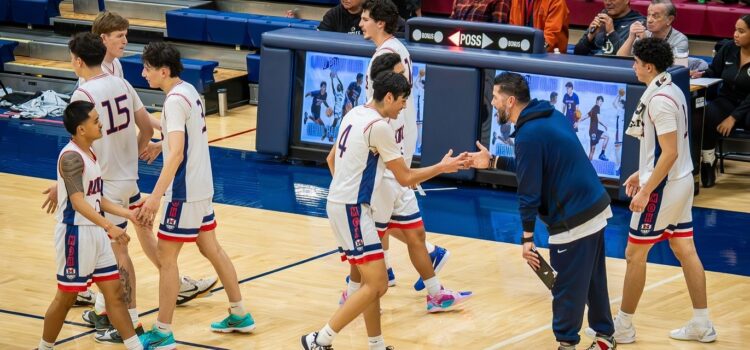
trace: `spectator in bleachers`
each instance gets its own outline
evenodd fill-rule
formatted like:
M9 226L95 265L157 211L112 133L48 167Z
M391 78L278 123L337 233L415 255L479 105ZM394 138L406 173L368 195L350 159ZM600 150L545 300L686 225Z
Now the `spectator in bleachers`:
M646 37L654 37L663 39L669 43L673 51L674 57L687 57L689 50L688 38L682 33L672 27L676 13L676 6L669 0L652 0L648 7L646 27L639 20L630 25L629 36L617 52L617 56L632 56L632 48L634 43L639 40Z
M454 0L452 12L450 16L451 19L479 22L486 22L506 24L509 23L510 9L510 4L511 0Z
M327 11L319 25L317 30L324 31L328 31L351 34L362 35L359 25L361 17L364 0L341 0L341 3ZM405 21L401 18L396 33L403 34L405 26Z
M393 0L393 1L397 8L400 16L404 19L407 20L413 17L417 17L422 16L421 9L421 0Z
M565 0L512 0L511 4L509 24L531 27L539 29L544 32L545 46L548 52L553 52L556 48L561 53L566 53L567 49L569 34L569 11L567 6Z
M606 55L615 55L628 37L631 23L638 21L644 21L645 19L642 15L630 7L630 0L604 0L605 8L595 16L588 28L587 32L581 38L575 47L574 54L579 55L601 54Z
M737 20L735 27L733 43L727 43L718 51L708 69L702 72L691 72L691 77L696 78L700 77L719 78L723 80L717 97L706 106L705 114L702 147L701 176L703 187L711 187L715 185L716 177L716 164L715 149L718 137L727 136L736 128L750 129L750 71L747 66L750 61L750 15L746 15Z

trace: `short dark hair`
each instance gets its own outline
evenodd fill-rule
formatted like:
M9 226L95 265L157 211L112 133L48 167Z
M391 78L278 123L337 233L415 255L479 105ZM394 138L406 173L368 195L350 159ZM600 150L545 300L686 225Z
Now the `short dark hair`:
M568 88L573 88L573 86L572 82L568 81L567 83L566 81L565 87Z
M77 127L87 120L89 117L89 113L94 109L95 105L90 102L82 100L70 102L65 109L63 115L63 123L67 131L72 135L76 135Z
M393 71L393 69L401 60L400 55L396 53L386 53L376 57L371 64L371 68L369 73L371 77L375 77L386 71Z
M399 16L398 9L394 3L390 0L367 0L363 5L363 11L368 10L371 18L376 21L381 21L385 22L385 31L389 34L395 33L398 28Z
M93 67L100 66L102 63L106 54L106 48L98 36L89 32L80 32L82 33L75 34L69 42L68 46L71 53L82 60L88 67Z
M530 93L528 84L524 76L517 73L508 72L504 72L494 77L494 85L500 87L500 91L512 96L516 97L517 100L522 103L526 103L530 101Z
M663 72L673 65L674 61L673 52L671 47L668 42L659 38L650 37L639 40L633 45L633 55L645 63L653 64L659 73Z
M558 97L558 93L553 91L553 92L550 93L550 100L554 98L557 98Z
M152 42L146 45L143 51L142 57L143 63L155 68L160 68L164 67L170 69L170 77L178 77L183 70L183 66L181 62L181 56L179 51L175 49L172 45L162 41L155 41L157 42Z
M596 101L600 101L604 102L604 100L603 96L599 95L601 96L597 96L596 99Z
M321 81L320 86L321 88L328 85L327 84L325 81Z
M387 94L390 93L396 98L403 96L404 98L408 98L411 92L411 87L406 77L402 75L391 71L387 71L382 73L375 78L373 82L373 91L374 89L373 98L377 101L382 101Z
M358 73L356 76L356 80L358 80L362 79L364 75L362 73Z

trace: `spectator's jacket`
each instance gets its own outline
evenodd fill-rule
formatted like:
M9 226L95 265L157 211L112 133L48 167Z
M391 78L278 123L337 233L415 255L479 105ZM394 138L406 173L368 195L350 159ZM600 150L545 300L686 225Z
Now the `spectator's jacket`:
M736 125L740 125L750 124L748 120L750 111L750 64L740 67L740 47L733 42L729 42L724 45L716 54L709 67L705 72L703 76L713 78L722 78L722 85L718 95L727 98L736 106L731 115L737 120Z
M511 0L455 0L450 18L452 19L476 22L486 22L507 24L509 19L510 5Z
M610 35L606 34L604 29L600 28L596 33L592 41L588 41L588 35L584 34L575 47L574 54L579 55L601 54L606 55L616 55L618 50L627 39L629 35L630 25L636 21L646 20L639 12L632 10L629 13L622 17L613 20L614 30Z
M569 36L569 10L566 4L565 0L533 0L531 11L527 10L527 0L513 0L511 4L509 24L515 25L531 27L539 29L543 31L546 44L547 44L547 51L553 52L555 48L559 49L560 53L566 53Z

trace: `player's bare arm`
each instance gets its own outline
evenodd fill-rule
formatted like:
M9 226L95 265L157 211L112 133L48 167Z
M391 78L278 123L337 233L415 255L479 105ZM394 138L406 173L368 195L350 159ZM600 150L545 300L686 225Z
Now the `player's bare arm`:
M151 117L144 107L136 111L134 116L136 125L139 129L138 138L138 153L140 154L144 152L148 146L150 141L154 134L153 130L153 126L151 122Z
M455 157L452 157L453 151L449 150L440 162L429 167L414 169L409 168L402 157L394 159L386 163L386 167L393 172L394 176L401 186L411 187L428 180L443 173L453 173L466 168L465 164L469 164L469 156L467 152L462 153Z
M173 131L168 133L167 138L170 149L169 156L164 160L164 164L158 180L151 195L146 200L138 215L138 220L144 225L149 226L153 224L153 220L159 208L161 198L163 197L168 187L173 180L178 169L184 158L183 152L184 148L185 133L182 131Z
M335 168L335 151L336 147L334 144L329 152L326 158L326 161L331 174L332 175L334 174Z
M95 224L105 229L111 238L125 244L129 241L129 238L122 229L114 225L100 214L90 205L86 201L83 193L84 189L83 178L84 162L80 154L73 152L67 152L61 157L60 164L60 174L64 181L70 202L74 210Z

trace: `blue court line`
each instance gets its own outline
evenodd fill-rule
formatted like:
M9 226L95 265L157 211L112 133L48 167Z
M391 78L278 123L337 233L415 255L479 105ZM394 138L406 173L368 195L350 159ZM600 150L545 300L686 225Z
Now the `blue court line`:
M323 257L330 255L338 251L339 250L335 249L312 257L310 257L278 268L266 272L237 281L241 284L263 277L294 267L298 266L305 263L316 260ZM158 307L139 314L139 318L140 317L146 316L158 311ZM223 285L210 291L215 292L220 291L224 289Z
M0 313L4 313L12 315L38 319L42 320L45 318L42 316L36 315L20 312L2 309L0 309ZM64 323L67 324L82 327L90 328L91 327L87 324L77 322L69 321L65 320Z

